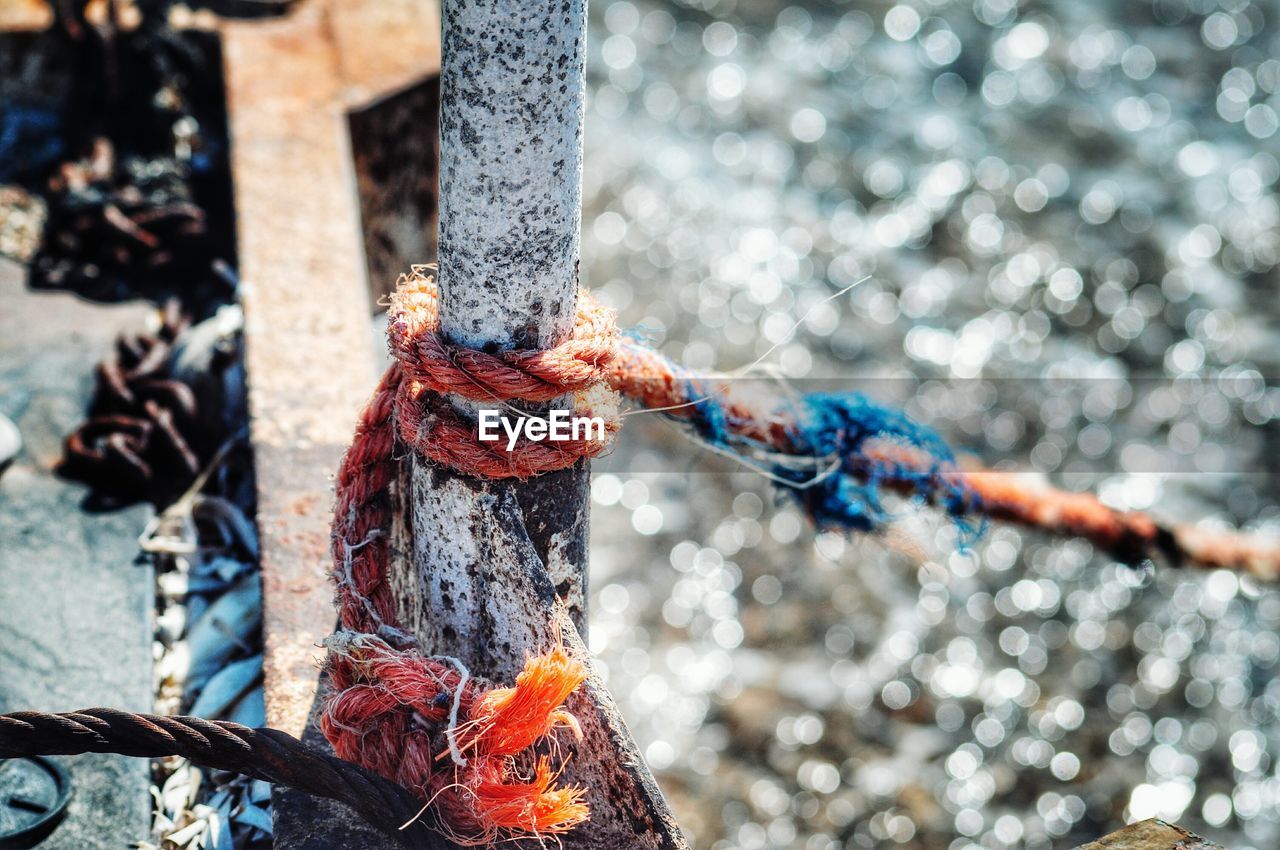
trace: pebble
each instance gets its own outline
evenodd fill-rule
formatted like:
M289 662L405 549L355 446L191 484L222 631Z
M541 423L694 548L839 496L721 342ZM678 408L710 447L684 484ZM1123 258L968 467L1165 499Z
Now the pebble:
M16 186L0 186L0 254L24 263L34 257L39 248L47 215L47 209L44 200Z

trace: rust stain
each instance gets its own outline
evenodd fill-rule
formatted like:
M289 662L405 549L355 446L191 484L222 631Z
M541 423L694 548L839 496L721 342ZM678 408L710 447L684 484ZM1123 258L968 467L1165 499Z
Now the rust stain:
M241 273L243 282L252 433L257 465L264 590L265 669L268 724L301 735L319 684L317 643L330 633L335 617L327 569L332 475L351 434L356 414L375 382L375 361L367 325L369 310L357 196L346 121L347 112L439 71L439 6L423 0L310 0L284 18L219 22L224 50Z
M307 516L325 509L321 495L317 493L309 493L296 498L289 506L289 510L294 514L298 516Z

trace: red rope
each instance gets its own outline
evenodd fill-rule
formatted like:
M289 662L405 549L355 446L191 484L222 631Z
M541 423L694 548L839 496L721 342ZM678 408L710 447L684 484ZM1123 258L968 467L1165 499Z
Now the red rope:
M424 656L400 626L388 581L391 487L403 447L465 474L487 478L526 477L562 468L608 449L619 427L613 389L649 408L688 417L700 395L715 394L731 432L782 453L802 452L794 410L735 392L731 381L686 373L656 352L619 337L612 314L583 291L572 337L549 350L487 353L448 343L439 332L438 291L430 279L418 272L402 279L393 300L389 335L395 359L361 416L338 474L333 546L341 631L330 639L328 665L334 686L321 725L340 756L392 779L430 803L439 828L461 844L563 832L588 818L583 789L558 787L550 760L534 751L559 726L577 733L577 722L561 705L586 676L584 664L561 649L530 659L512 688L471 678L455 659ZM1163 554L1205 566L1234 567L1272 578L1280 569L1280 547L1231 534L1162 526L1143 513L1115 511L1092 497L1029 484L1013 474L977 469L947 469L940 475L952 484L959 479L986 515L1087 539L1114 553L1145 556ZM545 443L522 440L509 452L505 443L480 443L474 423L455 407L449 396L496 404L541 403L572 395L575 415L599 415L608 423L605 440ZM937 460L901 446L877 444L862 459L881 468L930 469Z
M394 408L400 441L438 464L481 478L524 478L569 467L583 457L595 457L610 448L620 425L614 405L600 403L609 397L589 399L591 389L605 386L605 368L617 350L619 337L612 312L601 306L586 291L579 293L579 311L571 338L552 349L532 351L515 350L492 354L448 343L439 332L438 290L433 280L418 272L403 278L392 300L388 339L401 371L390 385L385 378L381 389L395 394L387 409ZM574 394L574 417L600 417L605 427L605 438L542 442L522 438L509 450L505 441L479 442L475 424L455 408L445 395L502 405L512 402L542 403Z
M522 478L562 468L608 449L617 428L616 404L589 407L590 390L604 382L604 369L617 347L618 334L611 314L584 293L572 338L549 350L489 354L450 344L439 333L438 290L430 279L419 273L404 278L392 304L389 335L396 362L388 369L360 419L337 478L333 550L342 631L330 638L328 666L333 686L321 723L337 754L398 782L432 804L438 827L459 843L486 843L505 836L556 834L588 818L583 789L556 787L551 762L531 749L559 726L578 732L577 721L560 705L587 676L584 665L561 648L529 660L511 689L470 677L457 660L423 656L400 625L387 579L391 509L390 487L397 474L398 447L408 447L435 462L480 478ZM504 443L480 443L474 427L447 396L504 404L511 402L541 403L574 394L575 415L598 415L606 421L606 439L540 443L522 439L511 452Z
M1067 537L1085 539L1114 556L1128 561L1165 558L1176 565L1239 571L1270 582L1280 577L1280 541L1270 537L1189 524L1164 524L1145 512L1117 510L1104 504L1094 495L1063 490L1013 471L993 470L967 464L962 468L945 470L939 482L959 486L974 497L972 508L986 516ZM713 396L725 411L728 428L737 435L758 442L784 454L797 453L796 435L801 432L793 409L757 392L738 392L734 381L721 376L681 373L659 352L625 339L608 367L608 383L622 395L649 409L663 409L674 417L692 416L698 397ZM880 442L865 451L866 461L892 460L906 471L923 472L935 467L937 460L920 451Z
M607 366L617 351L619 336L614 315L585 291L579 292L579 309L571 338L548 350L511 350L493 354L449 343L439 333L438 288L432 279L417 271L403 278L397 292L392 296L389 338L394 355L404 366L407 377L435 393L452 394L479 401L521 400L531 402L547 402L571 392L582 391L604 382Z

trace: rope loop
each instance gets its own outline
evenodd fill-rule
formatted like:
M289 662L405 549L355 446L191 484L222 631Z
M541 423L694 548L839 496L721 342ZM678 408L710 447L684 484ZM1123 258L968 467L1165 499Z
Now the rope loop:
M481 478L524 478L569 467L580 459L599 456L613 446L619 427L617 395L607 384L609 366L618 350L620 337L613 314L584 290L579 291L577 318L570 338L547 350L511 350L489 353L448 342L440 332L438 286L423 267L415 267L412 273L401 278L397 292L392 296L388 338L402 376L393 398L399 440L436 464ZM491 442L480 440L476 419L451 402L450 396L498 406L516 418L539 415L517 405L540 405L570 396L574 419L599 419L601 427L587 438L536 442L522 435L510 446L505 438Z
M402 276L396 293L392 296L388 335L392 351L410 379L439 394L452 394L480 402L522 401L540 404L605 382L608 367L617 352L620 336L613 312L599 303L586 289L579 290L576 322L570 338L547 350L509 350L490 353L451 343L440 334L438 283L427 274L429 267L418 266L410 274Z
M338 755L399 784L427 803L420 815L457 844L485 844L510 838L558 835L589 818L584 788L560 785L546 751L558 752L557 732L581 735L577 719L562 705L587 677L586 664L560 647L529 659L513 687L502 687L471 675L460 659L425 655L400 624L388 580L391 490L403 446L438 464L481 478L524 478L566 467L609 448L618 430L617 394L604 383L620 339L612 314L584 292L571 338L546 351L480 352L450 343L439 332L439 289L422 267L402 277L392 305L388 336L395 358L366 407L338 473L332 547L341 629L326 641L331 684L320 725ZM602 438L558 441L483 442L468 405L491 403L528 416L518 405L542 405L570 395L574 414L603 419Z

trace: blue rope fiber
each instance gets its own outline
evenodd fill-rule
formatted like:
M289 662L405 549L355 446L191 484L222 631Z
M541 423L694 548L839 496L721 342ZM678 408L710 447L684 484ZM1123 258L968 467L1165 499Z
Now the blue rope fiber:
M742 438L738 438L731 434L726 409L717 397L714 390L709 388L705 381L694 378L685 378L685 392L687 398L694 400L687 409L689 423L699 435L717 447L730 448L732 441L741 442Z
M797 448L792 457L814 459L814 465L768 461L763 466L757 458L778 455L777 448L737 434L721 396L720 379L703 379L669 360L668 368L684 386L685 398L691 400L673 415L691 428L708 444L768 473L782 492L795 499L819 529L871 532L895 518L880 500L880 486L889 481L897 488L905 486L921 500L930 500L945 510L959 533L962 546L975 541L985 526L985 518L974 524L966 515L981 512L977 494L943 474L954 468L955 456L945 440L930 428L911 419L903 410L876 402L860 393L810 393L786 404L780 413L796 424L790 438ZM918 449L933 460L927 469L866 456L867 442L879 439ZM623 332L624 344L652 345L640 328Z
M954 466L955 458L948 444L932 429L913 420L902 410L878 403L859 393L812 393L801 398L797 417L797 439L815 456L838 458L840 466L834 473L814 482L815 474L782 467L774 470L780 477L797 482L791 493L805 508L819 528L871 531L893 518L880 501L879 490L882 483L890 480L899 486L906 485L921 499L931 498L946 511L961 534L962 541L971 542L982 531L964 517L976 502L975 494L941 474ZM927 469L867 457L862 450L871 439L891 441L924 451L933 461Z
M920 499L930 498L947 511L965 544L972 541L982 532L964 517L977 501L973 492L941 476L955 461L951 448L934 430L911 419L904 411L878 403L859 393L808 393L787 410L797 423L793 438L806 455L819 459L838 459L838 467L800 468L777 462L770 470L780 487L803 507L820 530L874 531L893 518L880 499L880 487L886 481L908 486ZM745 457L744 449L772 449L752 443L730 431L727 410L713 391L696 379L687 379L688 398L698 399L684 412L695 431L711 445ZM871 439L892 441L924 451L934 461L928 469L866 457L862 450Z

